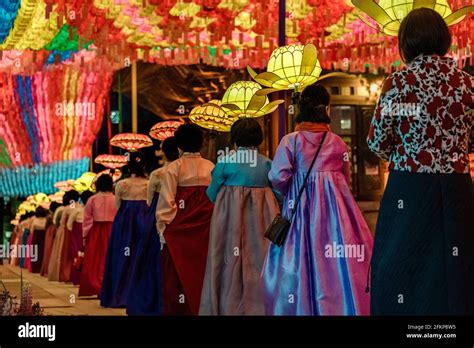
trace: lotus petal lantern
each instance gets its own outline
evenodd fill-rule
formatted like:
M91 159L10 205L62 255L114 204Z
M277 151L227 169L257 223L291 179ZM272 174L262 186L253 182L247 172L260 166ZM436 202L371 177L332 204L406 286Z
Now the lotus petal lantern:
M92 185L93 181L96 176L96 174L92 172L87 172L83 174L77 179L76 179L73 186L75 190L81 193L88 190L92 192Z
M297 91L322 79L333 76L347 76L346 74L338 73L331 73L320 77L322 70L317 55L317 48L312 44L302 45L294 44L277 48L272 52L267 65L267 71L262 73L258 74L249 66L247 68L248 72L256 82L268 88L258 92L257 94L266 94L280 90L293 90Z
M63 192L71 190L73 188L74 180L66 180L64 181L60 181L55 183L54 186L56 188Z
M448 26L456 24L463 20L467 14L474 11L474 5L466 6L461 8L453 13L447 0L380 0L378 3L373 0L352 0L353 5L360 9L378 24L380 28L374 28L390 36L397 36L400 25L402 20L411 10L423 7L432 9L438 12L444 19ZM365 17L360 17L368 26L375 27Z
M107 168L112 169L120 168L124 166L128 163L128 157L124 155L102 154L98 156L94 159L94 163L100 164Z
M183 122L179 121L164 121L156 124L152 127L149 133L150 136L155 139L162 141L169 137L173 136L175 131L179 126L183 124Z
M229 115L221 108L222 102L219 100L211 100L210 102L196 107L192 109L189 115L189 119L194 123L204 128L211 130L223 132L229 132L232 125L238 118L234 116Z
M116 135L110 139L110 145L118 147L124 149L128 151L133 152L137 151L142 148L152 146L153 144L152 140L148 136L143 134L129 133L122 133Z
M257 83L253 81L237 81L229 86L222 99L222 103L221 107L226 113L228 115L232 117L261 117L274 111L284 100L278 100L269 102L268 98L265 93L259 95L257 92L262 90L262 87Z

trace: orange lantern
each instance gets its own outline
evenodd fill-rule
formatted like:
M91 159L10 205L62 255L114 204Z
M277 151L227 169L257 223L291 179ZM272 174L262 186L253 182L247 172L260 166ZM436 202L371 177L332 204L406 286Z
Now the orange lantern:
M152 146L153 144L152 140L148 136L143 134L129 133L122 133L116 135L110 139L110 145L118 147L124 149L128 151L133 152L137 151L142 148Z
M150 136L155 139L162 141L169 137L173 136L175 131L179 126L183 124L183 122L179 121L164 121L156 124L152 127L149 133Z
M68 191L72 189L73 189L74 180L68 180L64 181L56 182L54 185L55 188L60 189L58 190L65 192L63 191Z
M95 163L100 164L107 168L112 169L120 168L126 165L128 161L128 157L124 155L100 154L102 155L97 156L94 160Z
M103 175L111 175L114 183L115 182L118 181L121 177L122 176L122 172L118 169L113 169L115 170L109 169L107 169L102 171L97 174L93 181L93 185L95 185L95 183L100 176Z

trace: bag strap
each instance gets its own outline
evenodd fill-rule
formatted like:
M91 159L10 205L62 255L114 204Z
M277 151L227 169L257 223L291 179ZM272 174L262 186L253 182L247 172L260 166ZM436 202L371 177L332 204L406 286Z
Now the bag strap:
M327 132L324 132L322 139L312 161L307 173L306 173L302 186L300 187L296 202L294 208L292 212L292 215L290 220L292 220L294 215L296 211L303 192L306 186L306 183L309 176L318 156L327 134Z

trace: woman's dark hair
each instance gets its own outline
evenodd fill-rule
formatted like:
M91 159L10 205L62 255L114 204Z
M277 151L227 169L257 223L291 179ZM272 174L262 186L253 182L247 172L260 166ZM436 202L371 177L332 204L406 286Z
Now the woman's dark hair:
M295 120L297 123L304 122L325 123L328 124L330 123L330 118L327 112L327 106L329 106L330 100L330 96L326 89L322 86L313 84L305 88L302 93L299 107L300 107L299 113Z
M408 63L421 54L426 55L435 55L444 56L448 51L451 45L451 36L447 24L439 13L431 9L425 8L419 8L411 11L402 21L398 32L399 50L400 54L403 60Z
M56 209L60 206L61 206L61 204L57 202L53 201L53 203L52 201L49 207L50 212L54 213Z
M75 201L76 202L78 201L80 197L79 193L75 190L70 190L66 192L63 197L63 206L65 206L69 205L71 201Z
M257 147L262 143L263 139L263 132L259 123L255 119L251 118L241 118L232 125L231 130L231 143L238 146L249 147Z
M97 179L97 180L95 184L96 190L98 192L112 192L113 188L113 180L111 176L107 174L101 174Z
M48 209L46 209L40 206L40 207L37 208L35 212L35 216L40 218L47 217L49 212L48 213Z
M88 199L94 195L95 194L91 191L87 190L85 191L84 191L80 194L80 198L82 202L84 205L86 204Z
M145 177L145 163L144 156L139 152L133 152L131 153L130 154L130 159L128 165L128 169L129 167L130 174L134 174L138 177Z
M169 137L163 141L161 148L168 161L173 161L179 158L179 152L176 140L174 136L173 137Z
M203 145L203 134L201 130L197 125L193 124L185 124L178 127L174 134L176 141L177 145L182 151L187 152L199 152Z

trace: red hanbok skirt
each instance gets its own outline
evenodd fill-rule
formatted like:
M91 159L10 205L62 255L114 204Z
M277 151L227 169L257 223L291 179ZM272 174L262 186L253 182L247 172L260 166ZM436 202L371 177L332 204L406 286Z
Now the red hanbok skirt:
M164 282L164 297L165 315L174 315L183 313L169 313L167 309L176 307L176 301L187 304L191 315L198 315L202 288L206 265L208 248L210 224L213 210L213 205L209 200L206 194L206 186L191 186L189 187L178 187L175 202L184 202L184 208L179 208L180 204L175 218L166 228L164 235L169 253L170 261L163 264ZM178 276L166 276L175 274Z
M47 276L48 272L48 267L53 247L55 235L56 233L56 227L54 224L50 224L47 229L46 231L44 247L44 254L40 274L43 276Z
M95 221L86 238L85 244L84 257L80 279L79 296L90 296L99 295L102 284L107 249L112 229L113 222L101 222Z

